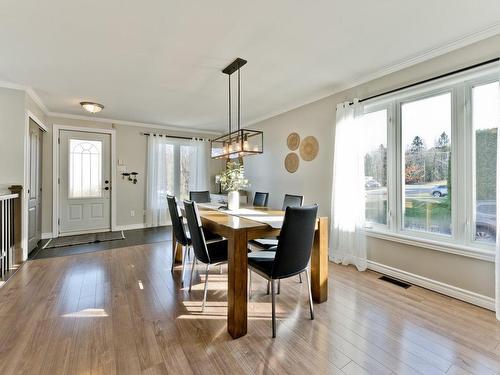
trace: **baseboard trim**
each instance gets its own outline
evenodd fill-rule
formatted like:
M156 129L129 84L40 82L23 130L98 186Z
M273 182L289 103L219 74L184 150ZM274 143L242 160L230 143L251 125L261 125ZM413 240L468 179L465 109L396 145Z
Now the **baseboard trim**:
M46 232L48 233L43 233L41 234L41 238L42 240L46 239L50 239L54 237L53 236L52 232Z
M146 227L144 223L139 223L137 224L119 225L116 226L115 229L117 231L129 230L142 229Z
M396 278L421 287L458 299L481 307L490 310L495 311L495 302L493 298L486 296L438 281L418 275L392 267L368 260L368 269Z

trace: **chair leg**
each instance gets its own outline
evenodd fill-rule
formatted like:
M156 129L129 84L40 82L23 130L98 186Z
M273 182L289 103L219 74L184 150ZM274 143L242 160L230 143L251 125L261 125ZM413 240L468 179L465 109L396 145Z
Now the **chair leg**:
M190 280L189 292L191 292L193 281L194 270L196 265L197 260L195 259L197 258L194 258L192 264L192 266Z
M267 284L267 295L271 294L270 293L270 281L268 281Z
M302 283L302 278L301 274L297 275L299 276L299 283Z
M204 311L207 295L208 277L209 268L209 264L206 265L205 278L204 295L203 299L202 308L202 312Z
M277 294L280 294L280 278L278 281Z
M253 298L252 297L252 272L249 268L248 273L249 271L249 278L248 276L249 282L249 291L248 296L249 294L249 299Z
M272 303L272 337L275 338L276 336L276 323L275 304L275 281L273 280L270 281L271 285L271 289Z
M314 314L312 297L310 281L309 276L309 272L306 268L305 274L306 272L306 281L308 290L309 298L309 302L310 310L311 320L314 320Z
M183 259L182 264L182 272L181 281L181 285L184 286L185 267L186 261L189 251L189 246L185 246L184 249Z
M222 274L223 273L222 270L223 272L222 267L222 263L219 267L219 273Z

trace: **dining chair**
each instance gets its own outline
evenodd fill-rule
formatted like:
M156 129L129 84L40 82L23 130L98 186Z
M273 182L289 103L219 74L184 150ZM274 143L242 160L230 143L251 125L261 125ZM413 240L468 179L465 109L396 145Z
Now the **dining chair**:
M255 239L248 242L254 250L268 250L276 246L277 246L278 240L275 238L262 238L258 239ZM285 194L284 201L283 200L282 210L285 211L287 207L299 207L303 205L304 196L298 195Z
M272 338L276 337L276 313L275 302L276 296L275 285L275 281L301 274L305 272L309 299L309 304L311 320L314 320L314 315L308 265L309 264L314 237L318 206L313 205L302 207L287 207L281 232L276 249L276 251L270 251L252 252L248 254L248 268L252 271L267 279L271 286L272 312ZM250 294L252 289L250 278Z
M185 228L183 223L182 214L179 209L176 201L175 196L167 195L167 199L168 207L172 225L172 229L174 234L176 243L180 245L184 251L182 263L182 276L181 280L182 286L184 283L184 273L186 260L189 254L191 243L190 237L186 234ZM172 256L172 260L171 273L174 270L175 260L177 253L178 246L173 246L174 250Z
M209 191L190 191L189 194L190 201L193 201L197 203L209 203L211 200Z
M269 194L268 192L255 192L253 203L253 206L258 207L267 207Z
M184 225L182 213L179 208L175 197L167 194L167 202L172 225L172 228L176 243L180 245L184 251L182 263L182 285L184 285L185 266L188 257L190 257L190 250L192 245L189 231L186 231L185 225ZM203 229L205 239L210 242L223 241L222 237L207 230ZM177 254L178 246L173 246L174 250L172 256L172 261L171 272L173 272L175 264L175 259Z
M205 278L204 293L202 305L202 313L204 310L207 296L208 276L210 266L215 265L221 265L228 262L228 257L227 240L209 241L206 240L202 227L202 223L199 214L197 204L192 201L184 201L184 205L185 213L191 238L191 242L194 252L195 258L192 265L189 292L191 292L194 271L197 260L198 261L206 265L205 274Z

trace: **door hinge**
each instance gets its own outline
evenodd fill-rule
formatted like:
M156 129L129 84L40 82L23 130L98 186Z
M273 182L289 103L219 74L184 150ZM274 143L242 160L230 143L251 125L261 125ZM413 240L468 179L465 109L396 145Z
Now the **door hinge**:
M58 144L60 144L60 138L58 138Z
M58 217L58 225L60 225L60 219Z
M60 178L58 178L58 184L60 184Z

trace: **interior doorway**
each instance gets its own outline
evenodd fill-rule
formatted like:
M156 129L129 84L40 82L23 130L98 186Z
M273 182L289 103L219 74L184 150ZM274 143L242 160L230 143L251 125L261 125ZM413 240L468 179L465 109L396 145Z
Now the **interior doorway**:
M38 243L41 239L42 229L42 146L43 132L39 125L29 116L29 158L28 191L27 189L28 199L28 253L35 249Z

